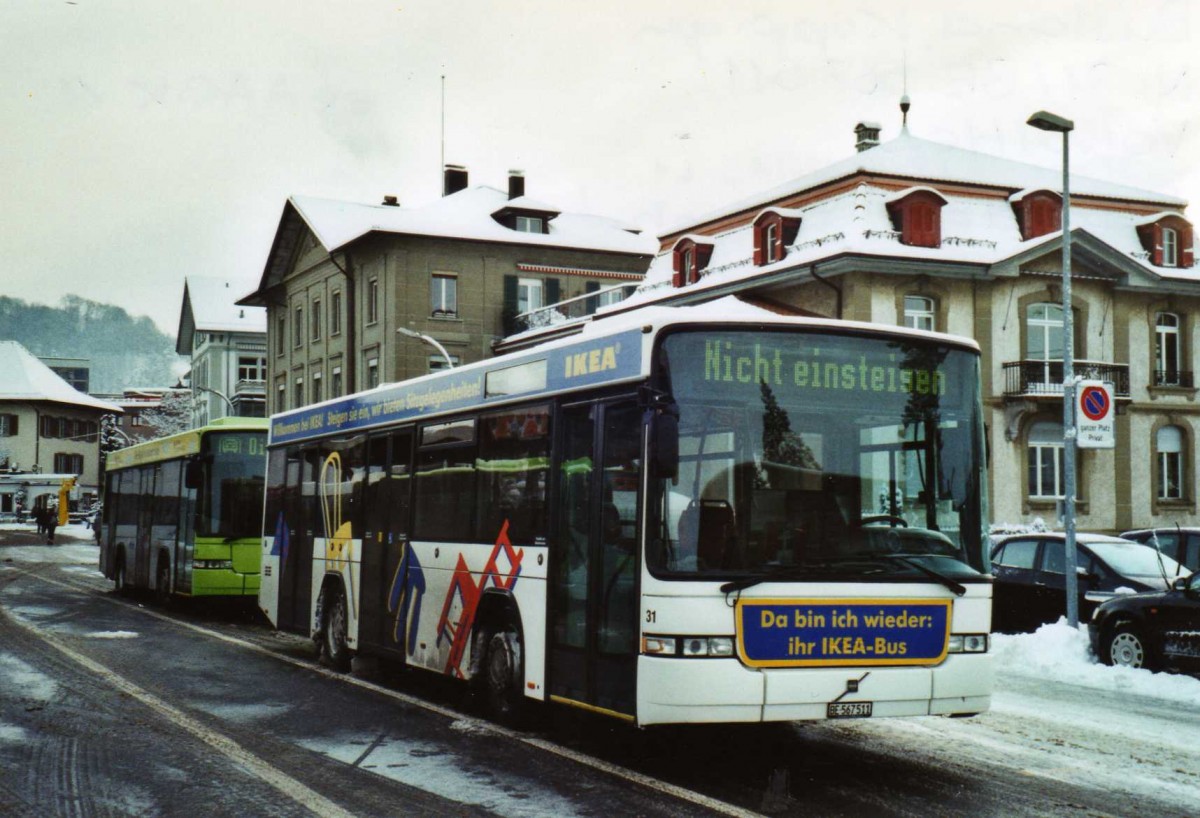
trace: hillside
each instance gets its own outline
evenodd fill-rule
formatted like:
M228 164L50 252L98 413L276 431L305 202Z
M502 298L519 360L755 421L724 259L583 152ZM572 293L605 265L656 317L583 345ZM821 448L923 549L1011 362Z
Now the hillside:
M57 306L39 305L0 295L0 340L16 340L36 355L89 359L91 369L90 391L96 393L118 393L128 387L170 386L186 368L185 360L174 353L174 339L164 333L147 317L134 317L120 307L69 295L64 297Z

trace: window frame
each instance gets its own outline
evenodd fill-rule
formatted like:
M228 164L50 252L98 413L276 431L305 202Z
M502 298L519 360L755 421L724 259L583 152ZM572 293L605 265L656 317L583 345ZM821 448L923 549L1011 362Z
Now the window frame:
M312 342L319 342L322 338L322 319L321 308L322 302L320 298L314 298L311 305L310 316L311 329L310 338Z
M431 317L445 319L453 319L458 317L457 291L458 275L454 273L437 272L431 274ZM518 285L518 298L519 296L519 283Z
M1168 267L1175 267L1179 266L1179 231L1171 227L1163 226L1161 230L1162 262L1161 266Z
M297 350L303 346L304 338L304 306L301 304L294 307L293 347Z
M338 336L341 332L341 290L332 290L331 295L330 326L330 336Z
M937 301L933 297L917 294L904 294L903 299L903 326L914 329L936 331L937 327ZM910 305L910 301L914 302L919 301L926 305L926 309L918 309ZM921 319L928 319L928 326L921 326Z
M527 313L545 306L545 281L539 278L517 277L517 314ZM536 290L538 297L538 303L533 306L529 305L533 298L529 297ZM524 300L525 307L521 308Z
M1026 438L1026 469L1025 488L1029 500L1035 502L1054 502L1065 498L1065 442L1062 438L1062 424L1042 419L1030 425ZM1059 432L1056 439L1034 439L1040 428L1057 426ZM1048 468L1052 470L1053 494L1042 494L1042 487L1045 482L1044 472ZM1036 477L1031 485L1031 478L1036 470Z
M379 317L379 280L377 276L369 278L366 296L367 304L367 319L366 323L368 326L378 323Z
M545 234L545 220L541 217L517 214L514 218L514 230L518 232L528 233Z

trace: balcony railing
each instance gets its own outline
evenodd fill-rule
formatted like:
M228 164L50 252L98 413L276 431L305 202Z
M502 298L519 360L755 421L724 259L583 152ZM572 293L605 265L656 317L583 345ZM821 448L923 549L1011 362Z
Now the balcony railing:
M1003 363L1005 378L1005 396L1062 396L1063 365L1061 361L1024 360ZM1129 365L1079 360L1074 363L1074 372L1077 377L1087 380L1097 380L1112 383L1115 397L1130 397Z
M1194 388L1194 380L1192 371L1172 370L1155 370L1153 374L1153 385L1167 387Z
M236 383L234 391L234 396L265 396L266 388L266 384L265 380L251 379L239 379Z
M567 299L513 316L507 323L505 335L509 335L535 328L545 327L576 320L595 313L598 307L617 303L625 299L637 289L638 284L620 284Z

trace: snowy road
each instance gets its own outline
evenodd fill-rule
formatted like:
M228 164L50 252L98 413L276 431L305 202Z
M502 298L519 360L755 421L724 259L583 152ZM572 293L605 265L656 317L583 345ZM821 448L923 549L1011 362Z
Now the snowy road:
M1030 635L994 638L1000 668L992 711L972 719L859 720L761 727L665 729L637 732L557 712L524 736L495 731L449 704L412 705L411 687L392 703L344 678L307 678L305 645L252 624L215 621L189 624L173 635L164 626L177 617L107 600L109 585L94 570L96 548L82 543L55 548L7 546L0 537L0 572L9 590L0 595L0 612L57 635L68 623L49 609L81 607L110 619L113 631L137 633L148 646L155 638L217 662L254 663L263 679L282 673L302 701L324 698L344 702L342 712L376 713L329 729L297 731L295 720L274 722L280 708L269 690L253 702L210 704L197 714L208 727L276 748L301 748L337 764L356 766L359 799L342 799L336 786L323 791L356 812L366 801L363 773L403 786L427 800L413 802L435 812L454 802L471 812L536 815L553 803L556 814L591 814L588 794L621 792L625 804L644 814L707 811L701 804L729 805L729 810L787 815L1005 816L1026 815L1195 816L1200 804L1200 680L1192 677L1103 667L1090 660L1085 635L1057 624ZM463 742L464 724L481 733L492 767L526 781L525 801L498 800L478 771L457 779L453 760L478 751L474 742ZM134 639L71 642L169 700L174 694L137 663ZM21 675L28 693L31 664L49 674L62 663L45 661L45 649L18 656L19 642L0 646L0 704ZM0 718L0 748L7 744L10 761L42 737L30 732L33 716L16 706L7 713L27 723L25 730ZM258 733L242 734L238 707L254 711ZM536 785L527 765L559 771ZM179 690L181 706L193 707L198 693ZM674 792L700 793L697 799L675 800ZM146 793L143 805L154 815L155 796ZM66 682L73 691L83 690L79 676ZM288 770L310 784L301 765ZM646 782L664 782L658 794ZM257 646L252 654L234 641Z

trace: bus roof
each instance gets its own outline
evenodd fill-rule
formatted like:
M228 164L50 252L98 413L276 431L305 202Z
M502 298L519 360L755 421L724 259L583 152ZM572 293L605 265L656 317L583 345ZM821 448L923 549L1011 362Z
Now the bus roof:
M775 327L850 332L890 337L907 336L959 347L978 353L978 344L968 338L880 324L780 315L748 304L731 296L701 305L678 307L649 307L586 324L580 333L517 352L441 371L273 415L270 424L270 444L276 445L341 433L351 433L473 406L483 407L585 388L637 381L648 375L653 341L659 332L672 326L687 325Z
M268 431L269 423L267 418L227 417L215 420L205 426L138 444L111 452L106 456L105 469L109 471L198 454L203 436L215 432Z

